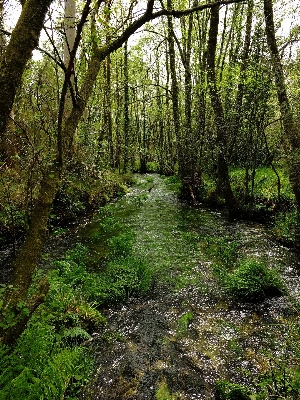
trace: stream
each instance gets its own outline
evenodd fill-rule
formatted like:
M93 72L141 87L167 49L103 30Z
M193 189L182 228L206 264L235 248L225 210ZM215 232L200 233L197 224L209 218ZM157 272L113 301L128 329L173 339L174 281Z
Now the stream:
M299 261L293 252L272 240L264 226L246 221L229 220L219 212L183 205L157 174L137 176L137 183L124 198L111 205L110 209L115 217L133 230L136 236L135 252L145 258L157 272L159 277L147 297L131 298L124 304L106 308L103 312L108 322L105 334L95 332L91 344L95 360L96 370L91 382L82 395L82 399L133 399L137 400L158 399L215 399L215 381L226 380L255 387L255 378L268 368L268 356L273 355L285 357L288 347L288 325L298 318L290 302L299 300ZM238 241L239 251L248 257L255 257L266 260L269 266L278 268L288 288L289 296L272 297L256 304L250 303L238 303L227 297L219 287L213 275L210 261L193 237L204 237L208 235ZM77 230L78 240L89 246L92 252L97 253L97 246L101 247L101 242L89 241L101 222L101 215L92 222Z
M288 340L289 332L288 327L299 318L293 306L299 302L299 257L289 249L276 243L263 225L246 221L230 220L222 212L181 204L163 178L156 174L136 175L137 181L126 196L109 205L110 212L124 226L131 228L136 238L134 252L145 259L155 272L156 279L150 292L145 296L129 298L125 303L109 306L100 311L108 319L104 331L93 333L90 345L95 361L95 371L90 383L82 392L81 399L116 400L126 399L137 400L215 399L215 382L221 379L250 386L255 391L257 387L256 378L269 368L269 358L273 356L284 358L289 351ZM208 236L237 241L240 255L262 259L270 266L278 269L288 288L288 296L278 296L256 303L240 303L233 300L220 288L212 271L212 261L203 250L201 239ZM63 255L65 250L80 242L89 248L94 264L93 269L100 267L103 254L103 237L97 234L103 215L99 213L61 236L52 238L45 252L50 260Z

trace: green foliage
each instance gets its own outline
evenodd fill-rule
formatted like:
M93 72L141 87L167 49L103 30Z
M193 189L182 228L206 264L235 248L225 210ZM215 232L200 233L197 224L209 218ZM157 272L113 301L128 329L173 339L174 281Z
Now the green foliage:
M185 332L188 328L189 324L193 321L194 317L193 313L190 311L189 311L185 313L178 319L178 332L181 333Z
M121 229L121 227L119 221L111 215L111 214L109 211L105 213L105 218L102 219L100 225L99 225L102 231L102 233L110 234L115 232ZM103 211L102 207L99 211L101 214L105 212Z
M222 278L223 282L222 282L228 293L240 300L245 301L254 301L261 300L268 296L272 296L282 294L285 290L284 285L278 275L277 271L271 269L263 262L252 259L246 259L241 261L232 273L225 274Z
M265 262L254 259L244 259L238 262L238 243L228 238L215 238L210 236L206 236L202 244L204 252L213 257L214 261L213 268L214 272L220 283L229 294L239 300L244 301L256 301L264 299L265 297L279 295L285 293L286 289L284 284L280 278L278 272L274 269L270 269Z
M153 279L153 275L148 265L145 261L132 257L127 257L116 260L110 261L102 272L101 274L91 273L86 275L82 288L83 292L88 299L95 302L100 305L106 304L111 302L122 301L126 300L129 296L144 294L150 289Z
M19 317L16 320L16 316L14 311L9 307L6 308L1 310L1 313L3 317L0 322L0 327L5 329L12 326L16 325L18 321L24 317L29 315L29 310L27 304L24 302L20 302L16 305L16 309ZM0 284L0 309L2 308L4 295L5 295L7 289L8 290L13 292L17 289L12 285Z
M219 400L249 400L251 399L249 390L243 386L238 384L234 384L226 381L217 381L216 384L216 399Z
M173 175L165 179L165 182L168 188L178 194L179 194L182 188L182 183L178 175Z
M258 380L260 389L259 393L252 398L255 400L281 399L296 400L300 399L300 351L299 347L300 337L300 325L298 319L289 323L284 322L284 323L278 325L277 332L278 337L281 338L283 333L284 332L288 339L287 343L280 350L280 354L274 355L266 352L265 356L268 361L268 367L263 374L261 374Z
M59 337L49 325L40 325L36 324L32 329L29 327L21 339L12 353L5 352L5 349L1 348L2 356L0 362L1 367L0 380L0 399L10 399L19 400L28 399L32 400L49 399L58 399L65 398L74 399L82 384L86 382L89 377L88 372L91 367L91 361L84 347L77 346L72 348L64 347ZM63 397L66 393L69 397Z
M284 202L292 203L294 200L294 196L292 191L287 173L281 168L276 169L280 179L280 200L278 197L278 178L272 168L268 167L260 167L255 170L253 193L253 199L256 203L255 206L266 208L266 201L272 201L273 203ZM230 176L232 188L234 192L239 198L245 196L245 169L241 168L230 168ZM252 189L250 180L249 185L250 193Z
M138 206L142 206L144 203L148 198L148 193L141 193L141 194L135 197L134 200L134 204Z
M206 254L212 256L217 264L221 264L227 268L232 268L237 260L239 246L237 241L232 240L232 238L226 236L222 238L215 237L209 236L205 236L203 242L202 247Z
M271 231L275 236L278 239L288 243L292 243L297 245L299 243L300 235L300 214L295 210L288 212L281 212L276 215L273 219L272 224Z
M147 162L146 165L147 171L152 173L160 171L159 170L159 163L151 161Z
M65 259L54 262L54 266L58 269L54 273L60 281L60 283L74 290L87 301L98 305L98 306L112 302L123 301L131 296L145 294L151 286L153 279L153 273L148 264L141 258L136 257L133 253L135 239L131 230L123 228L123 231L118 234L107 239L108 251L107 262L103 264L100 272L88 272L85 264L88 251L85 247L79 244L72 250L67 252ZM109 231L112 226L116 227L116 220L109 217L104 219L102 228ZM60 291L63 286L59 284L58 291ZM65 290L64 295L69 291ZM59 292L57 296L59 299ZM73 314L71 313L68 318Z
M49 274L50 289L44 302L33 315L23 333L12 351L6 351L5 347L0 347L0 399L13 399L17 400L28 399L36 400L43 399L58 399L62 398L75 399L82 385L87 382L92 364L91 359L86 348L81 344L90 338L89 330L104 324L105 320L98 310L78 296L72 287L78 284L71 276L71 283L66 283L69 270L63 281L56 270ZM74 259L78 256L79 251L73 251ZM77 265L70 258L69 262ZM68 258L73 257L70 252Z
M124 258L132 253L134 243L134 239L135 239L132 231L126 231L128 232L121 233L117 236L113 236L112 238L108 239L109 253L110 260L111 259L121 258L120 257Z
M170 393L167 383L165 379L163 379L159 384L159 386L156 392L155 397L156 400L174 400L178 399L178 396L171 394Z

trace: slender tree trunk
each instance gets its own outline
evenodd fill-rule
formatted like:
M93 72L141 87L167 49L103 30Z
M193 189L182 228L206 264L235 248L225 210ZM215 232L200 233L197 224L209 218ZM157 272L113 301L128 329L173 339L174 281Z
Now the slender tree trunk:
M240 71L239 82L234 106L232 120L230 128L231 128L231 141L230 145L231 153L234 148L237 138L239 137L241 121L241 111L243 102L246 73L250 48L251 40L251 35L253 15L253 0L248 0L248 7L246 23L246 29L243 49L242 54Z
M114 158L114 150L113 137L112 120L111 97L111 58L109 54L105 61L104 66L104 77L105 81L104 86L104 125L107 136L108 141L109 153L109 166L113 169L115 165Z
M184 69L184 108L185 112L184 127L182 135L182 160L183 164L181 169L182 173L182 195L189 200L196 201L198 196L198 186L200 182L196 173L197 150L198 150L195 142L196 138L192 128L192 80L191 65L192 43L192 36L194 15L192 14L188 16L187 26L186 28L182 18L182 36L184 39L182 49L180 49L181 58ZM194 0L193 6L197 6L197 0Z
M197 169L199 182L201 185L202 177L203 149L206 132L207 94L207 83L206 72L207 68L206 57L206 48L208 28L209 18L209 14L206 10L201 17L197 12L197 26L196 30L197 34L197 40L196 51L198 62L198 67L196 71L196 93L197 125L196 132L197 130L196 148L198 149L197 158Z
M128 42L126 41L124 45L124 123L123 127L124 131L124 149L123 154L124 164L123 169L125 173L126 173L128 169L129 159L129 131L130 127L129 112L129 86L128 63Z
M269 47L277 91L277 95L281 113L285 135L289 145L287 150L289 155L289 178L296 200L298 209L300 212L300 134L295 122L291 107L287 95L283 69L279 53L275 35L273 11L273 5L272 0L264 0L264 5L265 25L268 47Z
M3 30L4 30L4 0L0 0L0 29ZM6 40L4 32L0 32L0 58L4 52L6 44Z
M176 68L176 59L174 38L174 34L173 21L171 16L167 17L168 28L168 32L169 58L169 62L171 82L172 104L173 116L173 120L176 139L177 151L177 156L179 172L179 176L182 176L182 172L181 170L183 162L182 157L181 129L179 109L179 99L178 97L179 93L177 77ZM170 11L173 7L172 0L167 0L167 7Z
M7 144L5 138L5 134L7 125L13 105L17 89L21 86L21 80L27 62L31 59L34 48L38 45L39 37L43 24L46 13L53 0L28 0L23 8L19 19L11 35L10 40L3 53L0 62L0 152L4 160L9 154L9 151L7 155Z
M65 68L67 69L69 65L71 57L71 53L73 49L75 41L76 35L76 28L75 24L76 14L76 5L75 0L65 0L64 30L65 31L64 54L64 60ZM65 104L65 116L69 115L72 108L72 95L69 87L67 92ZM72 61L71 70L72 70L71 75L70 84L72 88L73 92L75 92L74 84L75 82L75 60Z
M221 99L217 87L215 69L215 59L217 40L219 20L219 6L218 6L211 9L211 15L209 31L207 54L208 79L211 101L214 112L217 136L218 154L218 173L217 190L224 198L227 206L232 212L237 208L236 200L231 189L227 161L227 132Z

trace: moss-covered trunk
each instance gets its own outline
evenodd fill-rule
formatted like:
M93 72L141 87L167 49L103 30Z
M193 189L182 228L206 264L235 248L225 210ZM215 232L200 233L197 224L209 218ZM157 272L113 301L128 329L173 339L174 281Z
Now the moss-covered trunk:
M13 287L8 289L5 297L0 316L0 341L10 345L16 340L23 330L26 324L30 314L42 300L48 287L46 282L42 287L38 296L28 299L28 290L31 284L37 264L39 258L47 236L47 225L54 198L58 190L60 183L60 177L59 168L53 168L45 173L40 185L40 189L31 215L29 229L24 243L13 265L13 274L11 284ZM6 318L12 312L14 316L13 321L13 325L6 326ZM29 311L24 312L25 308Z
M237 203L231 188L228 169L227 158L227 131L224 116L223 108L220 96L217 87L215 69L215 60L217 40L219 20L219 6L211 8L211 16L208 41L207 56L207 68L211 102L214 112L217 136L218 154L218 176L217 189L224 198L227 206L233 212L237 207Z
M0 148L0 152L4 158L11 153L7 147L8 143L5 139L6 126L12 109L17 89L21 86L22 76L27 62L31 59L34 48L38 45L39 37L43 24L46 13L53 0L27 0L23 8L19 19L12 33L10 40L3 53L0 62Z

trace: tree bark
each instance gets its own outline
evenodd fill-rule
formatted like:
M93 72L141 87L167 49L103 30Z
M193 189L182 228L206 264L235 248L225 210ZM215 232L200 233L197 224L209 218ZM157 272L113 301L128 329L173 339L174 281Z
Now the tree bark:
M0 0L0 29L3 30L4 30L4 0ZM0 34L0 57L2 57L2 55L5 49L6 44L6 40L4 32L1 31Z
M179 176L182 176L182 166L183 162L182 157L181 131L181 126L179 114L179 108L178 91L179 93L178 85L176 69L175 44L174 37L174 31L172 17L168 16L167 20L168 28L168 33L167 37L169 50L169 63L171 82L172 106L173 116L173 120L176 140L177 150L177 157L179 169ZM172 0L167 0L167 9L172 11L173 5Z
M31 59L34 48L38 45L39 37L43 24L46 13L53 0L28 0L25 4L22 10L21 15L13 31L9 42L0 60L0 148L0 156L2 152L2 157L6 158L6 149L5 136L6 128L13 105L17 89L21 86L21 80L27 62Z
M123 127L124 131L124 138L123 161L124 162L123 169L125 173L126 173L128 169L129 159L129 139L130 135L129 134L130 125L129 112L129 77L128 72L129 74L128 67L128 43L126 40L124 47L124 123Z
M230 211L234 211L237 207L237 204L231 188L228 169L227 158L227 132L221 99L217 87L215 69L215 60L217 40L219 20L219 6L211 9L211 15L209 31L207 54L207 65L208 81L211 101L214 112L217 137L218 155L218 170L217 191L224 197L226 205Z
M196 140L195 133L192 128L192 78L191 65L192 43L193 20L194 18L192 13L188 17L187 28L185 25L182 18L182 29L183 45L181 49L178 41L178 46L180 51L182 63L184 68L184 113L185 117L184 122L184 128L182 134L182 161L183 165L181 166L182 180L182 194L184 198L195 202L198 197L198 186L200 182L196 173L197 152L198 150L195 144ZM194 7L197 3L197 0L194 0Z
M292 189L295 195L298 210L300 211L300 133L295 123L294 118L287 94L282 64L276 40L274 24L273 9L273 5L272 0L264 0L264 5L265 27L268 45L271 56L271 59L277 92L277 96L280 107L284 131L286 137L289 144L287 151L289 155L289 177Z

